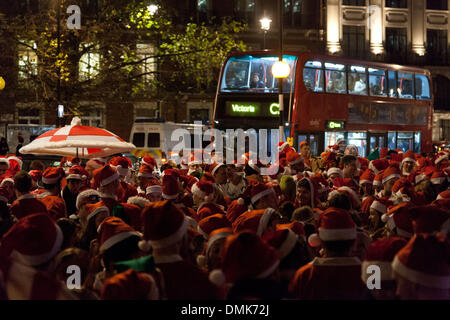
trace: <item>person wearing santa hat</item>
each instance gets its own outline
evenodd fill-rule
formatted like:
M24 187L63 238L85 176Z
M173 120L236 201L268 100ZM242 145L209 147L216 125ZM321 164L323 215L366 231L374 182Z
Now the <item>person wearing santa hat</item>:
M9 163L8 159L5 157L0 157L0 177L4 176L5 174L8 170L10 166Z
M187 221L186 216L171 202L166 200L148 204L142 212L143 232L143 239L139 244L140 249L145 252L152 250L152 254L157 267L162 271L164 279L166 296L168 300L193 300L202 299L207 300L221 298L220 291L208 280L208 276L198 267L184 260L181 256L181 252L185 250L183 246L190 245L186 239L189 221Z
M76 205L76 200L79 193L80 187L88 185L88 176L89 174L82 166L76 165L70 168L68 172L68 176L66 178L67 184L62 191L62 198L64 199L66 206L68 215L76 214L77 210Z
M384 226L385 221L383 221L383 217L392 206L394 205L393 202L385 198L378 198L373 201L370 206L370 211L368 221L369 219L369 223L367 227L367 231L373 240L386 236L387 234L386 230Z
M393 274L391 265L395 255L408 243L405 239L398 237L391 237L389 238L381 238L371 243L369 246L367 254L362 264L362 270L361 274L363 283L371 284L370 276L373 275L374 266L379 268L380 272L380 287L376 287L369 291L372 297L377 300L395 300L396 296L396 283Z
M413 235L412 217L411 212L414 206L411 202L405 202L392 207L391 207L386 214L382 215L381 220L386 223L385 226L388 236L398 236L410 239Z
M30 193L32 183L30 175L25 171L19 171L14 178L14 183L15 193L17 198L10 207L11 213L15 218L19 219L28 215L35 213L47 212L47 208L41 200L37 199L35 195L31 194Z
M357 232L356 227L349 213L345 210L334 208L328 208L319 215L317 226L318 234L311 235L308 240L311 245L315 247L322 245L324 256L320 258L316 257L308 264L298 269L289 286L290 293L297 299L314 300L320 299L333 300L347 299L356 300L364 299L368 296L367 287L361 282L361 261L356 257L351 256L352 248L357 238Z
M131 170L132 164L130 159L124 156L118 156L110 159L109 164L118 171L120 178L119 186L116 193L120 202L127 202L128 198L138 195L137 188L131 184L130 185L131 179Z
M319 187L313 178L305 178L300 179L297 183L297 188L296 205L297 207L308 206L313 209L321 206L319 198L318 191Z
M224 228L219 228L214 230L209 234L207 243L205 243L204 248L202 254L197 256L197 264L202 268L210 272L215 269L220 269L222 266L222 251L227 237L233 234L233 230L229 226Z
M311 169L311 157L312 159L310 148L310 144L306 141L302 141L299 145L299 152L303 158L304 163L307 168Z
M81 235L79 244L82 249L89 250L91 245L91 241L97 238L97 230L99 226L103 220L110 216L110 212L108 208L101 202L95 203L87 203L81 207L77 215L79 219L81 231L80 232Z
M272 185L261 183L254 183L250 188L250 200L253 208L257 210L262 209L271 208L275 210L279 210L279 205L277 196L275 190Z
M294 151L290 151L286 156L287 165L284 169L284 175L291 175L293 176L299 173L303 173L305 169L304 159L302 155Z
M197 210L195 217L197 221L199 221L204 218L211 215L219 213L224 214L225 212L225 208L214 201L214 186L212 182L204 180L201 180L195 183L191 189L194 204L193 208Z
M416 159L414 152L413 152L410 150L403 154L403 157L400 168L401 168L402 174L404 176L408 176L413 172L415 171Z
M395 165L390 165L388 168L383 171L382 182L383 186L383 190L381 196L391 198L392 194L392 188L396 181L401 178L401 172L398 166L398 165L393 164ZM391 201L395 201L395 197L392 197Z
M94 171L93 184L94 189L97 189L100 194L101 200L108 208L112 213L115 206L119 204L119 202L116 195L116 191L119 185L119 174L116 169L112 168L110 165L106 165L101 168Z
M153 179L157 179L154 173L154 169L152 166L143 164L140 168L138 172L137 179L138 181L137 194L145 197L146 192L146 188L150 183Z
M61 197L61 181L65 176L64 170L60 167L51 167L46 169L43 173L41 181L45 190L44 192L37 195L37 197L47 206L47 211L52 217L55 221L60 218L67 217L67 210L66 205L64 201Z
M341 158L341 164L343 176L345 178L349 178L353 180L353 187L358 187L359 185L358 181L355 180L356 175L357 177L358 171L358 161L356 157L352 155L346 155Z
M15 201L16 199L15 186L14 177L6 177L1 181L0 186L6 189L8 193L8 202L11 203ZM31 190L32 190L32 186L29 193L33 193Z
M362 194L362 198L363 202L367 197L373 196L374 192L373 185L373 181L375 177L375 175L373 171L369 169L366 169L360 176L359 182L360 190L360 194Z
M243 170L243 166L239 166L234 164L228 164L227 167L227 181L223 187L224 195L228 197L232 200L238 199L242 195L246 188L248 184L248 180L245 178L245 174Z
M421 233L413 236L409 241L396 255L392 263L392 267L397 285L396 295L403 300L450 300L450 278L449 255L450 249L448 240L441 234L427 234Z
M160 201L162 200L162 196L163 190L158 180L156 179L152 179L146 188L146 198L151 202L155 202Z

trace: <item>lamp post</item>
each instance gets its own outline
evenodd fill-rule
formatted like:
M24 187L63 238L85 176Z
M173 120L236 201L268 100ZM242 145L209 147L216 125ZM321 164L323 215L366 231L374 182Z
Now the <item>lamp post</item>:
M267 33L270 29L270 25L272 20L266 17L263 17L261 20L260 18L261 28L263 31L263 49L266 49L266 35Z
M0 76L0 91L4 89L6 84L4 78Z
M60 26L60 14L61 0L58 0L57 3L57 60L59 60L60 50L60 33L61 35ZM57 108L58 112L57 123L58 128L61 124L61 119L59 116L59 108L61 98L60 95L60 85L61 87L60 80L60 65L59 61L56 62L58 63L57 70Z

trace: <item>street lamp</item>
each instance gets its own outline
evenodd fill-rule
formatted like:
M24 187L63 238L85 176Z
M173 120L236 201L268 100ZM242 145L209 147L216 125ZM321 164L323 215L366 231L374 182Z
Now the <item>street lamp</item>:
M152 5L147 6L147 10L149 11L150 15L154 15L157 11L158 10L158 6L154 4L150 4Z
M264 40L263 45L263 49L267 48L266 47L266 35L267 33L270 29L270 25L272 20L266 17L263 17L261 20L260 18L261 28L263 31L263 38Z
M57 3L57 60L59 59L60 51L60 40L61 36L60 25L60 14L61 0L58 0ZM57 70L57 78L58 76L57 83L57 103L58 113L59 115L59 107L61 98L60 95L60 85L61 87L60 80L60 65L59 61L56 62L58 63ZM60 118L58 115L57 119L57 126L59 127L61 124Z
M0 76L0 91L4 89L6 84L4 78Z

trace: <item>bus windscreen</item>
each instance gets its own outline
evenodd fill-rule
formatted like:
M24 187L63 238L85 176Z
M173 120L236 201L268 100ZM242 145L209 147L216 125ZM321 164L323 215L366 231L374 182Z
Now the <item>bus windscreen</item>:
M272 71L272 67L275 62L279 60L278 56L261 54L259 55L246 55L231 57L227 62L224 71L221 83L221 92L251 92L274 93L279 92L279 86L278 79L274 78ZM287 78L283 80L283 93L291 93L292 81L294 81L295 68L297 57L289 55L283 55L283 61L289 64L291 73Z

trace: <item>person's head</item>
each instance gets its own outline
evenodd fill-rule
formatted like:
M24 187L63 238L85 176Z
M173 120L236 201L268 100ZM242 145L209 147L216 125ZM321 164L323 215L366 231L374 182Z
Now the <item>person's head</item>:
M292 176L287 175L283 176L282 176L279 183L281 191L287 201L294 201L296 196L296 184Z
M287 221L291 221L293 212L294 212L295 208L293 203L289 201L282 203L282 205L280 207L280 213L284 220L285 219Z
M44 163L42 161L38 160L33 160L30 164L29 170L39 170L43 172L46 168Z
M355 239L351 240L347 240L327 241L322 241L322 245L327 257L345 257L349 256L352 250L355 243Z
M314 213L310 206L303 206L302 207L295 209L292 215L291 220L292 221L297 221L305 223L313 223L314 219Z
M300 147L300 151L301 155L305 158L310 158L310 144L307 142L305 141L301 143Z
M397 180L399 179L398 177L394 177L390 179L383 184L384 194L384 195L389 196L392 194L392 188Z
M297 183L297 200L300 206L308 206L313 207L313 205L311 202L311 192L313 192L308 181L309 180L303 179Z
M365 183L362 183L360 186L361 190L363 195L368 195L366 196L373 195L373 184L369 182Z
M402 172L405 174L409 174L413 172L415 168L415 162L413 161L404 161L402 164Z
M63 239L62 249L68 248L74 246L76 241L76 236L79 232L80 230L80 226L78 223L71 219L67 218L61 218L56 221L56 222L62 231L64 240Z
M333 207L342 209L347 210L351 210L352 206L351 200L347 194L339 192L338 192L332 196L328 202L329 207Z
M347 146L344 153L346 155L352 155L356 157L357 155L358 157L358 148L354 145L347 145Z
M107 270L114 270L114 263L133 259L138 258L140 255L138 244L141 238L136 235L132 236L128 237L123 240L118 242L109 248L104 251L102 255L102 260L104 265Z
M71 266L76 266L80 268L80 274L81 278L80 284L83 286L87 275L89 271L89 252L85 250L78 248L71 247L63 250L55 257L54 275L60 282L67 283L68 278L74 273L68 271L72 270L68 268Z
M72 194L76 194L78 193L81 186L83 186L83 180L79 179L68 179L67 182L67 187Z
M220 185L225 184L227 181L227 168L224 164L217 169L215 171L213 175L215 179L215 182Z
M344 178L353 178L356 174L358 169L357 166L357 158L353 155L348 154L343 157L342 157L341 161Z
M252 82L258 82L259 81L259 77L257 73L253 73L252 78Z
M5 158L4 158L0 160L0 176L4 175L9 168L9 161Z
M32 179L28 172L21 170L15 175L14 180L14 186L17 192L19 192L19 195L28 193L31 189L32 185Z
M275 191L274 191L262 197L253 204L254 208L257 209L263 209L272 208L276 210L278 210L279 206L277 197Z

